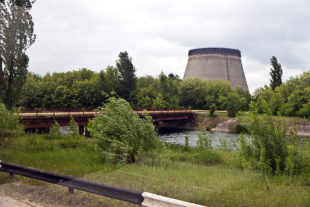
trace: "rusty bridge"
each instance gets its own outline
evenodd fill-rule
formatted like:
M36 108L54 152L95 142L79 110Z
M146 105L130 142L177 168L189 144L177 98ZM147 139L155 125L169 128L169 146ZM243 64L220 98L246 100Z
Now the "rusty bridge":
M21 111L18 115L22 124L27 132L34 132L38 130L41 132L48 132L50 127L57 121L60 126L69 126L71 117L76 121L79 127L79 133L88 135L85 126L87 126L90 119L95 118L93 117L101 112L94 110L81 109L77 110L70 110L35 110ZM152 118L156 127L158 130L173 129L188 129L192 127L195 115L192 112L192 110L153 110L146 110ZM136 113L142 118L142 110L135 110Z

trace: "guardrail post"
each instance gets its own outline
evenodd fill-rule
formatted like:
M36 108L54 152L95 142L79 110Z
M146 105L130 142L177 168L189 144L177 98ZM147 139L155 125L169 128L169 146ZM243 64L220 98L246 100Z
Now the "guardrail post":
M68 187L68 191L70 194L74 194L74 188L70 187Z

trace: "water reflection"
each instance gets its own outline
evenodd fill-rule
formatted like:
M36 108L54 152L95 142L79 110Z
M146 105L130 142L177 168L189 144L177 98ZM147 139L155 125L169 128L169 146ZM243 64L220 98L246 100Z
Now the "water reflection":
M235 145L238 145L239 134L228 133L222 132L207 132L207 135L211 137L212 139L212 147L214 148L218 148L222 146L224 142L225 142L230 145L234 145L234 147L238 147ZM186 133L187 132L183 131L182 132L178 132L164 133L159 135L161 139L168 143L171 143L184 145L185 143L185 137ZM188 131L189 142L189 146L193 147L196 146L197 142L198 139L197 134L198 131Z

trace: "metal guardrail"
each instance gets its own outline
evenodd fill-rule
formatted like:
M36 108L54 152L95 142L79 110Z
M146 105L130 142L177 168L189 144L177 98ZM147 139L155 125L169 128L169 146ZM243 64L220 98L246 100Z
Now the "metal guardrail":
M64 186L68 187L69 192L73 193L75 188L76 189L116 199L121 200L140 205L145 206L153 207L157 206L170 207L203 207L199 205L170 198L146 192L141 192L122 188L114 187L109 185L97 183L73 177L54 173L40 170L38 169L27 167L6 162L0 161L0 171L23 176L36 179L47 182Z
M141 204L143 200L144 200L142 196L142 192L113 187L108 185L95 183L96 182L91 182L86 180L80 179L73 177L49 172L27 167L1 161L0 164L0 171L6 172L32 178L51 183L60 185L65 186L69 188L69 192L73 192L73 189L77 189L88 192L105 196L137 204Z

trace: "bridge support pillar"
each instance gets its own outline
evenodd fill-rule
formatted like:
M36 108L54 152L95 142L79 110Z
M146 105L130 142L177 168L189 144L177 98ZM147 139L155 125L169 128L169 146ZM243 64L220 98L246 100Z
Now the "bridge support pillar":
M85 126L83 125L79 125L79 133L80 135L84 135L85 131Z

